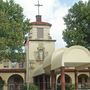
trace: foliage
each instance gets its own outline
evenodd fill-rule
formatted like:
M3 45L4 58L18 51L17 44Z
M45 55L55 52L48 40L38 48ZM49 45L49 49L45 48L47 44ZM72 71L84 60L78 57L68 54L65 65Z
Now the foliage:
M65 85L65 90L75 90L75 85ZM57 90L61 90L61 86L59 86L61 85L57 86Z
M36 85L32 84L29 86L29 90L39 90L39 89ZM27 90L27 86L26 84L23 88L23 90Z
M66 90L75 90L75 85L66 85Z
M67 47L69 47L73 45L80 45L84 46L89 49L90 49L90 0L89 1L84 3L85 2L79 1L79 2L74 4L69 10L68 14L64 17L64 21L66 26L66 28L63 32L63 38L66 43L67 43Z
M0 0L0 60L7 59L9 59L13 61L15 60L19 60L23 58L22 57L24 53L23 54L23 50L22 48L26 32L27 33L30 29L30 27L29 20L24 18L26 17L23 14L23 9L20 7L21 6L13 2L15 1L12 0L6 0L6 2L5 2L2 0Z

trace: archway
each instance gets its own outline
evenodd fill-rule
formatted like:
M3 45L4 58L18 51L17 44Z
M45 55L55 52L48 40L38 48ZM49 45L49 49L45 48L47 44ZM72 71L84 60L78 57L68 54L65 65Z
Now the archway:
M70 87L71 83L72 85L72 80L70 76L66 74L65 75L65 82L66 88ZM57 80L57 90L61 90L61 82L60 79L61 81L61 76L59 76Z
M10 76L8 80L8 90L22 90L23 82L23 78L19 75L15 74L15 75Z
M71 84L71 77L69 75L65 74L65 83L67 84ZM59 76L57 80L58 81L56 82L60 84L60 80L61 76Z
M0 76L0 90L3 90L4 82Z
M86 88L88 84L88 76L85 74L80 74L78 77L79 88Z

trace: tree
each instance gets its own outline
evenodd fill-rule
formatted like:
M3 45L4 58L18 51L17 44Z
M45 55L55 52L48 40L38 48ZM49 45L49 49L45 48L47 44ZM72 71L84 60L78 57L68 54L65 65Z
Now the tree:
M7 59L11 60L12 61L16 60L20 60L22 57L24 53L23 54L23 50L22 48L26 32L27 33L30 29L30 27L29 20L24 18L26 17L23 14L23 9L20 7L21 6L13 2L15 1L12 0L8 0L5 2L2 0L0 0L0 60Z
M67 43L67 47L69 47L73 45L80 45L84 46L89 49L90 49L90 0L89 1L84 3L85 2L79 1L79 2L74 4L69 10L68 14L64 17L64 21L66 26L66 28L63 32L63 38L66 43Z

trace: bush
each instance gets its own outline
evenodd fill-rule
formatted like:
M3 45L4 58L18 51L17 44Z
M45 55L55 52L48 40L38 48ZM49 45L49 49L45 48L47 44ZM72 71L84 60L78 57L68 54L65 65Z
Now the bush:
M65 90L75 90L75 86L73 85L66 85L65 88ZM58 85L57 88L57 90L61 90L61 85Z
M73 85L66 85L66 90L75 90L75 86Z
M30 85L29 86L29 90L39 90L38 86L37 86L33 84L32 84ZM27 86L26 83L23 87L23 90L27 90Z

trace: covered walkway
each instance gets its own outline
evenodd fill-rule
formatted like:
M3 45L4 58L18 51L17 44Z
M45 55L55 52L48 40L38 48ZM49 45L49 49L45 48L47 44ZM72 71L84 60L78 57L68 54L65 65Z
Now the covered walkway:
M81 46L73 46L69 48L65 48L56 50L46 58L42 66L40 67L36 70L35 69L34 75L35 83L38 82L39 87L43 86L43 87L39 89L41 90L65 90L67 89L66 86L75 85L75 90L79 90L79 89L81 90L83 87L85 90L89 90L86 88L90 88L90 52L85 48ZM47 85L49 85L50 88L47 89ZM48 80L46 79L48 76ZM39 83L42 82L42 84ZM42 77L42 79L40 78ZM41 79L41 82L40 80ZM58 88L59 86L59 89Z

